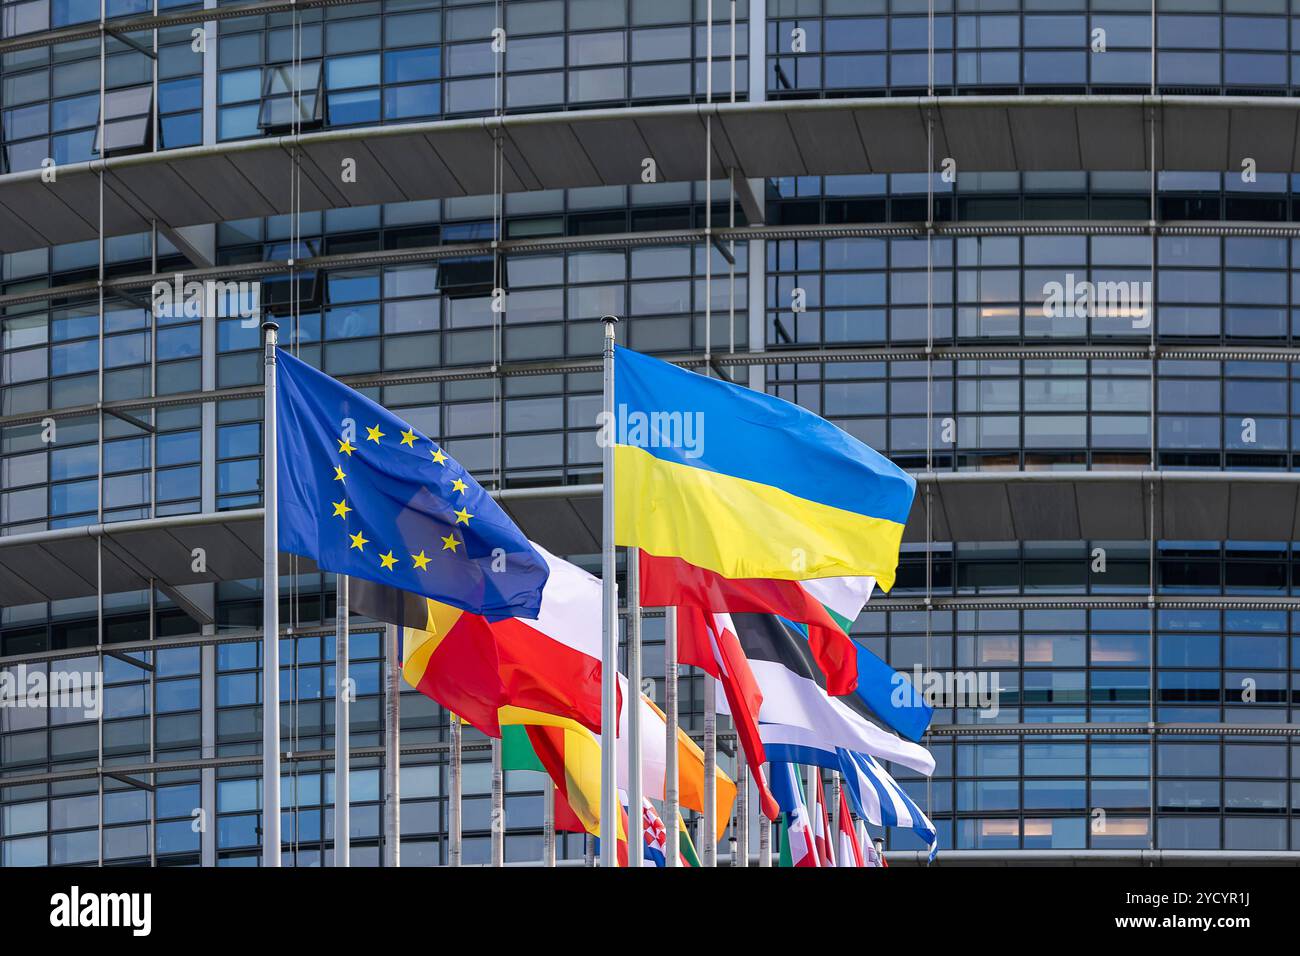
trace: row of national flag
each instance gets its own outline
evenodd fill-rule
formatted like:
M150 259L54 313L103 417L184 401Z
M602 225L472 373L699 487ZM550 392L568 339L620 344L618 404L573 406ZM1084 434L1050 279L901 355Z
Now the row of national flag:
M773 764L773 785L780 797L784 815L780 853L780 865L786 867L881 867L889 865L868 837L860 808L856 826L844 788L840 790L836 832L833 836L821 773L815 775L814 804L810 814L795 765L783 762Z
M905 676L850 637L850 627L876 588L891 589L916 482L881 455L817 415L782 400L616 347L614 408L602 414L600 440L614 444L615 544L639 549L643 606L678 608L678 661L702 669L721 713L730 716L766 816L783 824L782 853L793 861L870 860L875 851L852 823L849 805L862 823L911 829L934 851L935 827L882 766L891 762L928 776L935 761L921 744L932 710ZM643 831L646 859L661 861L672 827L684 854L694 855L682 818L664 824L651 801L664 800L667 759L663 716L651 699L620 677L616 714L602 714L602 581L529 540L495 501L443 447L382 406L282 351L278 353L279 529L282 549L313 558L322 569L351 577L353 611L404 628L401 668L407 682L488 736L502 738L507 768L545 771L556 787L557 828L600 834L600 729L608 718L618 727L618 786L628 786L627 712L640 710L645 806L625 810L616 830L626 857L629 811ZM820 782L811 816L798 787L798 765L834 769L843 775L839 834L830 834ZM676 744L681 807L704 812L704 754L681 730ZM720 837L731 816L737 785L719 771L713 812Z

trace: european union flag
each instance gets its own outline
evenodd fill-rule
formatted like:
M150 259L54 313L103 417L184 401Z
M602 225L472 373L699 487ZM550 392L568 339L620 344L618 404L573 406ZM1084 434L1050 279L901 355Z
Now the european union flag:
M511 617L537 618L549 567L522 532L468 472L435 443L383 407L282 350L277 350L277 396L279 536L282 550L314 559L323 570L365 579L418 594L494 620Z

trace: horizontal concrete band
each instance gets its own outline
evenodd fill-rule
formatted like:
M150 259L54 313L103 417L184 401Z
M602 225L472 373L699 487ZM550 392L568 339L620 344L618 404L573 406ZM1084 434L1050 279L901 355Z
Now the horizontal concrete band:
M0 251L9 252L92 239L100 235L99 177L104 172L103 235L142 233L156 221L170 228L291 212L294 170L300 169L300 208L304 211L494 193L493 150L502 148L502 190L508 192L643 183L651 159L659 182L723 178L734 168L742 179L788 176L919 172L952 158L958 171L1129 171L1153 169L1240 172L1246 158L1261 172L1300 172L1300 152L1296 147L1300 100L1280 97L1030 95L1022 96L899 97L673 105L514 115L323 131L132 155L67 165L48 183L43 169L0 175ZM355 182L344 182L343 169L355 162ZM707 125L713 132L706 171Z
M931 540L938 542L1175 540L1198 541L1300 541L1300 473L1164 471L1014 472L933 473L918 475L919 489L903 541L925 542L929 501ZM170 589L182 602L189 586L258 577L262 572L262 510L249 510L157 518L37 532L0 537L0 605L11 606L158 586ZM594 554L600 550L600 485L583 485L510 489L495 493L505 509L530 538L559 554ZM311 561L297 559L300 574L315 570Z

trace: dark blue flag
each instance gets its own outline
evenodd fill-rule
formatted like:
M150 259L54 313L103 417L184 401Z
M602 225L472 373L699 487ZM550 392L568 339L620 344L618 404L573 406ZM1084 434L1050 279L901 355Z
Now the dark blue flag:
M494 620L510 617L537 618L549 567L523 533L467 471L435 443L383 407L282 350L277 350L279 529L281 549L314 559L323 570L365 579L418 594Z

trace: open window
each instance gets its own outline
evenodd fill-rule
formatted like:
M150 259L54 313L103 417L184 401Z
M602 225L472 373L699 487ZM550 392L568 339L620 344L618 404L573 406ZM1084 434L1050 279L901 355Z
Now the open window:
M100 156L115 155L152 150L152 130L153 92L152 85L142 85L106 91L104 95L104 120L102 134L105 142L100 142L100 131L96 129L95 150Z
M260 304L265 315L276 317L292 315L294 307L294 282L288 272L262 277L260 289ZM295 273L297 285L297 306L300 312L318 311L322 305L323 283L315 269ZM316 239L301 240L296 244L289 242L277 242L268 245L265 252L266 261L280 261L292 257L298 260L319 255L319 245Z
M294 282L287 273L261 278L260 303L264 315L280 318L294 313ZM318 274L315 270L296 272L297 290L297 308L299 312L311 312L319 310L322 306L322 289L323 283L319 281Z
M258 125L260 129L270 132L285 130L297 124L304 126L318 126L323 122L322 65L320 61L307 61L297 65L281 64L266 67L263 74L262 102L259 113ZM295 89L299 95L295 101Z
M492 255L441 260L438 264L437 281L439 293L448 298L472 298L491 295L494 287L494 264ZM504 260L501 264L501 283L503 288L508 287L506 276L506 264Z

